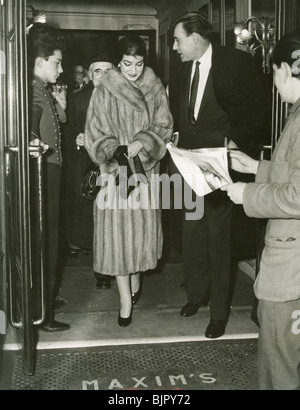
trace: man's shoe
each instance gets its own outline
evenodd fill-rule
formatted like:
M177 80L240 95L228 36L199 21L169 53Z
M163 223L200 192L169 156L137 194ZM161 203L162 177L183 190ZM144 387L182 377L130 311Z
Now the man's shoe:
M67 304L67 301L66 300L59 297L58 296L54 302L54 309L59 309L63 307Z
M77 259L81 250L82 249L78 249L70 248L67 251L67 255L73 259L75 259L73 260Z
M87 256L92 256L93 255L93 251L88 250L84 250L84 254Z
M204 307L208 305L205 303L196 303L188 302L187 304L183 306L180 312L180 315L186 317L192 316L196 314L198 311L200 307Z
M59 332L68 330L72 327L70 325L65 323L59 322L54 320L54 321L47 323L46 323L40 327L40 330L44 332Z
M105 279L98 279L96 285L97 289L111 289L111 282L109 278L109 280Z
M215 339L220 337L224 335L225 333L226 326L227 322L224 320L211 320L206 330L205 335L206 338Z

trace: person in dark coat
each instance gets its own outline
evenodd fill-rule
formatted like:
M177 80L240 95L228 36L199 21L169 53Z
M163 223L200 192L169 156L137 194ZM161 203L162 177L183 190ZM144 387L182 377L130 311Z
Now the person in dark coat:
M212 44L210 40L211 27L206 18L198 12L191 12L178 20L175 27L173 50L179 54L182 63L182 70L175 82L170 82L170 97L172 113L176 120L175 131L179 131L178 148L194 149L219 147L238 148L248 151L255 143L255 138L261 122L263 124L264 101L258 75L251 55L236 49ZM207 338L217 338L224 335L229 315L231 278L231 236L232 204L223 192L218 190L204 197L204 216L199 220L183 220L183 263L185 286L188 302L181 310L181 315L185 317L195 315L199 308L210 303L210 321L205 333Z
M65 331L71 328L68 324L56 321L54 317L55 301L58 291L58 276L57 276L59 232L60 192L61 170L62 161L60 123L66 121L66 116L64 110L55 98L56 94L51 92L49 86L56 83L59 76L63 71L61 64L63 44L58 30L44 23L35 23L29 31L28 40L28 52L29 70L33 77L30 93L30 131L31 145L45 147L44 162L44 176L43 180L44 192L45 255L45 270L46 318L41 330L49 332Z
M81 89L73 92L70 96L68 112L68 123L66 129L64 146L65 150L65 191L66 195L65 202L65 236L69 245L71 255L76 256L80 249L87 251L92 253L93 245L93 202L81 196L80 187L84 174L92 162L84 146L84 133L87 111L94 88L99 83L99 79L109 70L113 67L113 61L108 54L102 52L92 59L89 66L89 83ZM95 272L98 289L107 289L111 287L111 277L97 272Z

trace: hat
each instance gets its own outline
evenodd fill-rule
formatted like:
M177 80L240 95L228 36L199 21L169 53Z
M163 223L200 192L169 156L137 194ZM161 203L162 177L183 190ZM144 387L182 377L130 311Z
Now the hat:
M89 68L90 66L90 65L96 62L108 62L114 64L115 64L114 60L110 54L104 51L102 51L100 52L90 59L89 64Z

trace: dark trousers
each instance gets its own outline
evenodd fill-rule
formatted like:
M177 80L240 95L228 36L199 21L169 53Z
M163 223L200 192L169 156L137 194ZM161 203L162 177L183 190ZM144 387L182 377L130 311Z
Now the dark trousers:
M96 280L100 280L108 282L112 281L111 280L111 276L109 275L102 274L98 272L94 271L94 275L96 279Z
M46 304L46 322L54 320L54 308L53 304L58 292L57 283L58 248L59 244L59 220L60 198L60 190L61 168L58 164L46 163L44 169L44 213L45 235L45 282Z
M188 301L194 303L200 303L210 299L210 316L212 320L227 320L229 314L230 296L231 274L231 218L233 205L224 192L218 190L204 197L204 214L202 218L198 220L185 220L185 211L183 214L183 264L185 285Z

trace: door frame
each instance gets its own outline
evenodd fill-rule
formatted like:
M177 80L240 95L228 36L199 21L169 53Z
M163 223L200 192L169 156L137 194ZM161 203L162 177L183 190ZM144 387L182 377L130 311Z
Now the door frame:
M0 275L5 288L7 283L7 295L5 291L3 297L8 319L15 331L23 362L24 374L31 375L35 372L35 335L32 306L33 267L31 253L30 191L28 109L28 95L26 37L26 1L22 2L18 0L1 0L1 14L2 26L0 47L6 60L1 66L6 68L1 76L1 95L3 103L2 112L2 126L0 130L0 151L1 157L0 178L2 183L1 198L1 244L4 248L3 269Z

